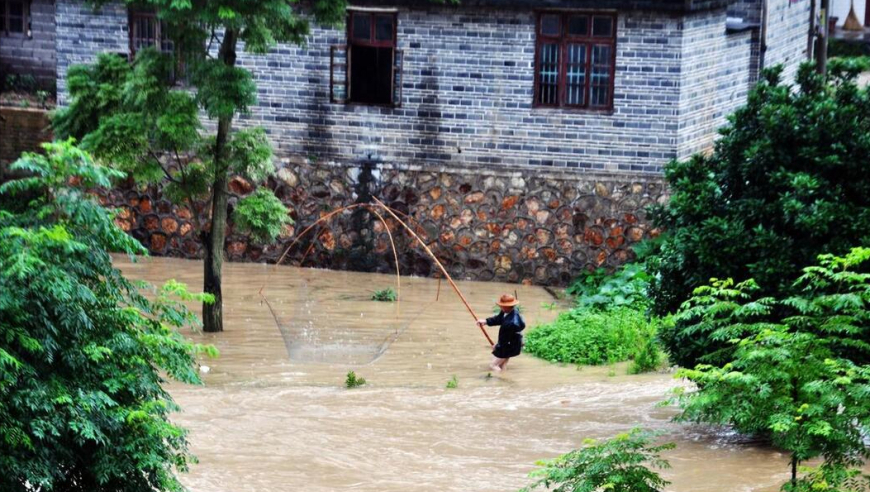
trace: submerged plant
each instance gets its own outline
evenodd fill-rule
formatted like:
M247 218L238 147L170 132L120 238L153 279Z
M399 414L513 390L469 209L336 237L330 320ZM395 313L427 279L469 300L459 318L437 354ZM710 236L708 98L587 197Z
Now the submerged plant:
M447 382L446 387L448 389L456 389L458 386L458 380L456 376L457 375L453 375L449 381Z
M397 299L397 295L395 291L391 288L386 288L386 289L375 291L370 300L384 302L395 302Z
M350 389L362 386L366 384L366 380L363 378L356 375L354 371L349 371L346 376L345 385L348 389Z
M541 487L557 492L594 491L635 492L658 492L670 484L647 466L662 469L670 469L670 464L659 456L662 451L673 449L676 445L669 443L656 446L651 445L658 434L638 429L634 429L627 433L619 434L615 438L600 442L590 439L584 440L582 448L568 453L550 461L543 461L536 463L543 468L532 472L529 476L538 480L520 492L527 492Z

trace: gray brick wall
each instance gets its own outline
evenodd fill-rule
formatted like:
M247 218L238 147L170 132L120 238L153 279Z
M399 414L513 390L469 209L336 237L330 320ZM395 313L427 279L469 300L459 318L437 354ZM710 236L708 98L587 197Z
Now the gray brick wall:
M768 67L779 64L784 64L783 78L787 81L793 80L801 63L807 60L807 55L806 51L809 26L810 0L779 0L769 0L769 4L767 36L767 49L764 55L764 66Z
M729 34L725 33L726 10L722 9L717 11L688 15L684 21L682 61L683 77L680 94L680 123L678 135L678 157L687 158L693 153L710 149L717 134L717 130L726 123L726 116L744 103L753 77L754 65L752 57L754 32L750 31Z
M57 54L58 104L66 104L66 74L70 65L93 62L98 54L104 52L129 53L128 17L126 7L122 4L106 3L95 11L90 5L78 0L57 0L56 4Z
M529 166L631 173L658 172L669 160L709 148L726 115L742 103L755 75L757 49L754 32L725 34L725 8L683 14L642 11L619 11L614 108L611 114L532 107L534 74L535 16L531 10L497 10L467 5L460 9L432 7L399 8L398 47L404 51L402 107L332 104L329 99L330 45L345 43L344 31L314 28L305 47L281 45L264 56L241 55L239 63L257 74L258 104L238 120L240 125L263 125L268 131L279 155L311 157L338 162L355 162L372 154L387 162L421 165L520 167ZM91 62L100 51L128 52L127 13L122 5L108 4L95 14L81 0L58 0L58 74L62 105L65 73L71 63ZM802 55L807 18L806 0L790 6L789 0L771 0L768 64L786 61L791 75ZM743 0L737 3L751 13L759 0Z
M401 109L329 103L329 45L345 43L343 31L315 29L305 48L282 47L263 57L241 56L240 64L268 76L259 77L259 103L247 122L267 126L281 153L308 155L312 153L338 160L354 160L371 151L389 161L451 163L457 165L493 164L507 166L530 165L617 171L654 172L675 155L680 71L680 17L640 12L623 12L619 14L614 109L612 114L533 108L534 22L533 12L447 10L400 10L398 44L405 51L403 101Z
M32 0L30 7L30 34L0 33L0 66L3 74L33 75L42 87L49 87L54 85L56 77L55 34L55 6L52 0Z

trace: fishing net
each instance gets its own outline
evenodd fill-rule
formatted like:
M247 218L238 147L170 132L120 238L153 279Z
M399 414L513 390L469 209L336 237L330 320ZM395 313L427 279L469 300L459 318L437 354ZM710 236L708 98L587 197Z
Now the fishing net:
M289 289L282 289L281 295L273 297L266 291L264 299L280 331L290 359L296 361L361 365L370 363L381 357L386 351L428 307L434 300L426 288L426 295L414 302L407 302L403 291L402 303L372 301L372 292L359 289L361 282L356 278L361 274L332 272L328 275L318 275L318 270L309 270L295 278L297 285ZM389 285L385 276L385 284L378 287Z

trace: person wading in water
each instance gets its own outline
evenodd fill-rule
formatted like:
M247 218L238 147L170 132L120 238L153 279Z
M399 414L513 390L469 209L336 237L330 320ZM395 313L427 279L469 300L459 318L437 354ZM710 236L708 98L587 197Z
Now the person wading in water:
M505 369L510 358L517 356L521 353L523 342L521 332L525 329L525 324L516 307L519 303L515 297L505 293L496 304L502 309L498 315L485 319L480 319L476 322L481 326L500 326L498 340L492 353L494 358L490 366L493 371L499 372Z

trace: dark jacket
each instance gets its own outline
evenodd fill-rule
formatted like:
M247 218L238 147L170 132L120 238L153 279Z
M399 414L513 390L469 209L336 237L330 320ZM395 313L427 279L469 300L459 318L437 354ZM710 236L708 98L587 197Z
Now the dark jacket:
M525 323L516 308L508 313L501 312L497 315L486 319L487 326L500 326L498 341L492 353L495 357L504 358L514 357L520 354L523 343L523 338L521 334L525 327Z

